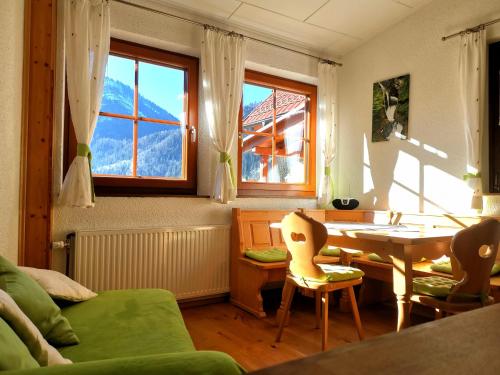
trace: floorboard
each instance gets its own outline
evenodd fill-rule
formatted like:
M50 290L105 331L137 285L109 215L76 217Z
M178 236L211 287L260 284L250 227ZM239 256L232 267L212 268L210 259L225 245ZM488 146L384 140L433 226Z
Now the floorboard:
M281 343L273 342L278 328L275 323L275 313L278 306L268 306L266 310L270 315L264 319L259 319L228 303L218 303L195 307L186 307L182 309L184 319L195 345L198 350L216 350L228 353L246 369L251 371L311 355L320 351L321 343L321 331L315 328L314 299L296 295L292 307L292 313L289 325L285 328ZM394 306L381 304L360 309L360 314L367 338L394 331L396 326L397 315ZM329 349L359 341L351 313L340 313L337 306L330 306ZM423 317L411 316L415 324L426 321Z

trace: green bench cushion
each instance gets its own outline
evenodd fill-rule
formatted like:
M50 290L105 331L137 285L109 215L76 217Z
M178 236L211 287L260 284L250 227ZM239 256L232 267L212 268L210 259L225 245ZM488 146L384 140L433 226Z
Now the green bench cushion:
M340 257L340 254L341 248L332 246L325 246L320 250L319 254L325 256ZM362 255L364 253L361 251L355 250L351 250L350 254L354 257L358 257Z
M326 281L330 282L334 282L345 281L359 278L364 276L364 272L362 270L352 267L340 265L324 264L319 264L320 267L326 275Z
M274 262L286 261L287 257L287 250L283 249L275 248L271 248L267 249L247 249L245 252L245 256L258 261L267 263Z
M382 258L382 257L375 253L371 253L368 255L368 259L372 261L383 263L387 263L389 264L393 262L389 261L388 261Z
M457 284L458 281L443 277L439 276L430 276L426 277L417 277L413 278L413 291L418 294L428 295L435 297L445 297L449 295L452 287Z
M93 299L63 308L63 314L71 323L80 340L80 345L58 348L63 356L75 362L176 352L189 352L195 349L173 294L167 290L155 289L138 289L136 290L119 290L103 292Z
M32 356L26 346L7 322L0 318L0 371L13 370L19 370L37 368L41 367Z
M448 274L452 274L452 269L451 262L445 262L443 263L439 263L433 264L430 266L431 270L438 272L446 273ZM492 268L490 275L491 276L493 276L499 273L500 273L500 263L495 263Z

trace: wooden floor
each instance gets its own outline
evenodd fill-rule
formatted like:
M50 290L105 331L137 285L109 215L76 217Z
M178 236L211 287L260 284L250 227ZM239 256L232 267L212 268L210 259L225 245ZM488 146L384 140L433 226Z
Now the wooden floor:
M266 309L270 317L261 320L228 303L220 303L196 307L183 308L182 313L188 329L198 350L216 350L228 353L248 371L255 370L311 355L320 351L321 339L321 331L315 328L314 300L297 295L294 300L289 326L285 328L281 343L276 344L274 340L277 330L275 323L275 317L276 305ZM396 311L391 305L377 305L360 309L361 318L367 338L394 331L396 326ZM353 342L359 341L351 313L342 313L338 311L338 306L330 307L329 349ZM415 324L426 320L420 317L412 317Z

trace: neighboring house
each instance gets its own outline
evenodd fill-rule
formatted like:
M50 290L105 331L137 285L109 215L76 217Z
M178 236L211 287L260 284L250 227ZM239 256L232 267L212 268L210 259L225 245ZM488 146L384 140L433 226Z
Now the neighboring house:
M282 167L287 168L289 158L293 157L303 163L304 153L305 110L306 96L284 91L276 90L275 94L270 95L250 112L243 120L243 130L242 153L252 153L253 159L260 156L260 168L258 181L268 181L268 174L273 164L279 167L280 182L297 182L289 180L294 174L280 172ZM273 138L275 142L275 150L273 153ZM276 117L276 127L272 126ZM301 179L300 173L296 178Z

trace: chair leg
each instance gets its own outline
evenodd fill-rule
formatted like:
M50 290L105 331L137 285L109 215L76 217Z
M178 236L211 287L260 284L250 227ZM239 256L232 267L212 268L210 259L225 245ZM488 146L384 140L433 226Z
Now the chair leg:
M316 323L316 327L314 328L318 329L320 328L321 318L321 293L320 291L316 291L315 294L315 303Z
M347 288L348 290L350 300L354 319L358 333L359 339L362 340L364 339L364 332L361 321L357 304L355 295L354 290L352 286L351 286Z
M285 302L284 310L280 321L279 326L278 332L276 337L275 342L280 342L287 316L290 309L291 304L296 288L296 284L295 286L294 284L290 286L290 291Z
M323 292L322 295L322 328L322 351L325 351L327 346L328 340L328 325L329 321L328 314L329 303L328 298L328 292Z

